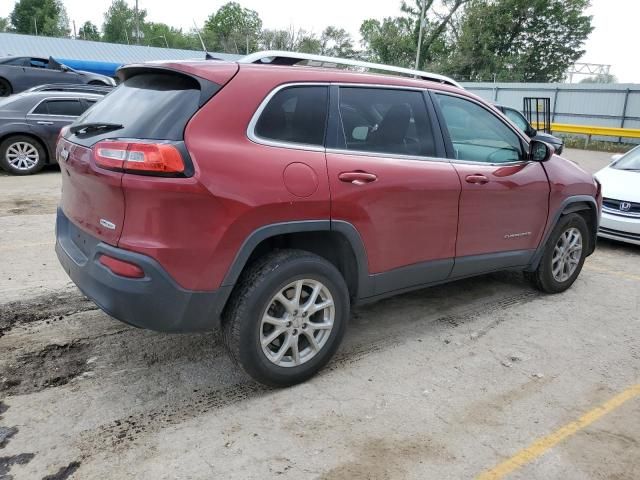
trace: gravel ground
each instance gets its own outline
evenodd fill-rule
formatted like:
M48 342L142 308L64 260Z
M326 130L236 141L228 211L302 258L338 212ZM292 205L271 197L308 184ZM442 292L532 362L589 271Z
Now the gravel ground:
M0 479L262 479L266 478L371 479L470 479L489 471L489 478L540 479L602 479L635 480L640 478L640 392L640 368L640 247L602 241L572 289L558 296L542 296L515 273L500 273L406 294L354 310L348 335L336 359L317 378L286 391L262 388L239 373L227 359L217 334L169 335L133 329L108 317L82 296L58 266L53 249L53 223L59 188L59 172L54 168L34 177L0 177ZM608 154L570 150L565 155L593 172L608 163ZM510 457L513 462L492 470Z

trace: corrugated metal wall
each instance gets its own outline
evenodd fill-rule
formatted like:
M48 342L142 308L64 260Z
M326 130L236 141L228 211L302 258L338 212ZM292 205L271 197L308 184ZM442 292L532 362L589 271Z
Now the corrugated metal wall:
M548 97L551 101L551 123L633 128L640 128L640 84L588 84L494 83L463 83L464 88L487 100L522 110L524 97ZM618 141L618 138L600 138L604 140ZM637 143L637 140L623 139L621 141Z

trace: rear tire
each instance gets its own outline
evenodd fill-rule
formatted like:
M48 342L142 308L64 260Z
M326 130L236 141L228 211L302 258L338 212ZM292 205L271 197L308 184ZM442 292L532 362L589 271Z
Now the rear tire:
M562 217L552 232L547 242L543 256L536 271L526 274L536 288L546 293L559 293L568 289L574 282L582 269L589 247L589 238L587 224L581 215L573 213Z
M6 138L0 145L0 167L9 173L15 175L27 175L36 173L42 169L46 162L46 152L41 143L32 137L21 135L16 135Z
M0 97L4 97L8 96L12 94L12 88L8 81L5 80L0 78Z
M251 377L264 385L276 387L286 387L305 381L317 373L334 355L345 333L350 312L349 295L344 279L336 267L323 258L308 252L297 250L280 250L265 256L249 267L242 277L232 296L223 316L223 339L232 359Z

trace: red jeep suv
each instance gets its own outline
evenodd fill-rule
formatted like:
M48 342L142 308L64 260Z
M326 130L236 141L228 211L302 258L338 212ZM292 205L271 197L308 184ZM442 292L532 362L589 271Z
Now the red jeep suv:
M524 270L538 288L551 293L564 291L575 281L587 256L594 251L601 205L600 187L592 176L558 155L545 143L530 140L496 109L442 76L380 65L279 52L247 56L236 63L212 61L173 62L125 66L119 72L122 84L61 133L56 152L62 172L62 197L57 216L57 254L65 270L83 293L114 318L135 326L169 332L201 331L220 327L231 357L253 378L267 385L284 386L307 380L331 359L344 336L352 305L432 285L506 269ZM363 73L364 67L416 77ZM358 71L321 67L328 63L358 67Z

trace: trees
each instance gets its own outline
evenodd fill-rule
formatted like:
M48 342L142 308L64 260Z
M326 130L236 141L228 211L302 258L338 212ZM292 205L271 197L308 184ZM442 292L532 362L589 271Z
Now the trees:
M470 81L494 80L523 81L561 81L568 67L584 54L583 44L592 30L591 17L584 14L590 0L472 0L467 7L459 24L459 34L452 57L446 66L447 72L457 74Z
M352 39L350 35L346 30L332 26L328 26L322 33L320 40L320 53L323 55L334 56L348 58L353 57L355 53Z
M9 30L9 19L4 17L0 17L0 32L5 32Z
M403 0L401 6L402 16L385 18L382 22L375 19L365 20L361 25L360 31L367 56L372 60L407 67L415 65L420 25L420 17L424 1L425 16L423 26L423 39L422 43L419 68L436 63L440 63L442 58L447 56L450 49L447 40L450 25L459 9L471 0L442 0L438 3L434 0L415 0L414 7Z
M130 8L126 0L114 0L104 15L103 32L103 40L107 42L120 43L136 43L136 13L134 9ZM138 11L138 20L141 33L143 30L143 25L147 14L146 10L143 9Z
M101 37L97 26L90 21L86 21L80 28L78 32L78 38L85 40L99 41Z
M10 20L14 31L18 33L31 34L35 34L47 36L68 36L70 31L69 28L69 23L64 6L60 0L18 0L13 10L10 15Z
M215 14L210 15L205 24L203 34L207 48L216 51L235 53L248 53L257 49L261 37L262 21L256 11L245 8L235 2L228 2L219 8Z

